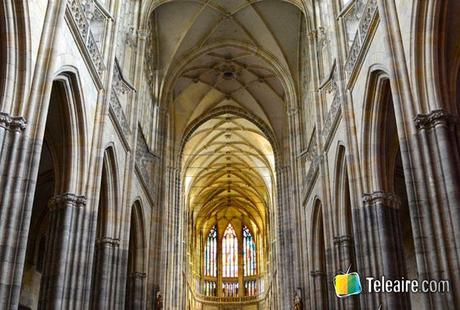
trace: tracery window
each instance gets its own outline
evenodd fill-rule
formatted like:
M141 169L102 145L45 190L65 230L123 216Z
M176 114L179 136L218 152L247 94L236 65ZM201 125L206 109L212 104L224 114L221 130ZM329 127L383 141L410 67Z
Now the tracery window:
M252 276L256 275L256 247L253 236L251 234L248 228L249 227L244 226L243 229L243 248L244 270L244 276Z
M233 227L230 223L226 229L223 236L222 243L222 248L223 270L223 277L238 277L238 243L237 236Z
M217 263L216 259L217 255L217 231L216 226L214 226L209 233L208 236L205 249L204 258L204 272L205 276L217 277Z
M206 296L232 297L249 296L254 296L262 292L262 287L258 277L257 248L255 239L248 226L237 223L229 223L223 233L218 233L217 223L211 228L202 240L203 244L202 251L202 278L198 286L201 293ZM238 226L238 231L233 228Z

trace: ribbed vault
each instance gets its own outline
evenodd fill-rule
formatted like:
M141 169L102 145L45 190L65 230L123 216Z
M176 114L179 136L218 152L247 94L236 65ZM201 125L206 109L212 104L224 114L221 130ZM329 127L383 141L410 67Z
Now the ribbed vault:
M175 141L179 142L188 124L205 112L220 106L233 105L251 112L271 127L280 142L287 134L286 102L294 95L298 80L299 64L299 41L302 13L296 5L283 1L212 0L210 1L168 1L158 6L153 12L150 26L157 38L153 47L157 50L155 66L161 81L159 95L163 100L172 101Z
M207 121L195 130L185 146L183 153L184 188L187 199L187 204L190 208L194 223L206 230L217 220L227 222L235 218L247 218L247 223L251 223L257 231L264 231L264 225L267 215L267 207L271 202L274 179L274 155L272 147L261 130L247 119L231 114L223 114Z

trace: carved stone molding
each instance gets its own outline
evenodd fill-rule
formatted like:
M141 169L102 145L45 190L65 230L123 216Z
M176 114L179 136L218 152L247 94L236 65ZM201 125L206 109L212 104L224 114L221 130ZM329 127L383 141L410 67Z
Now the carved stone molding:
M135 89L132 85L124 76L121 69L117 58L115 58L115 61L113 73L113 77L112 86L115 91L118 95L123 95L129 92L135 92Z
M111 110L113 113L120 128L122 129L122 133L126 136L130 134L129 122L128 121L125 114L118 97L116 93L116 90L112 88L111 94L110 97L110 106Z
M159 166L159 159L156 155L151 152L140 127L138 128L137 141L136 154L135 158L136 160L136 166L143 182L145 186L151 197L151 198L155 198L155 190L156 186L155 181L155 175Z
M368 0L364 9L362 13L357 32L356 33L351 47L349 53L347 60L345 64L345 70L349 78L350 77L356 66L361 56L361 53L364 49L368 42L369 35L371 31L373 23L377 16L378 11L377 0Z
M318 148L317 143L316 134L313 134L309 145L306 153L305 154L306 159L310 161L313 161L318 154Z
M87 200L85 196L81 196L71 193L63 193L65 194L60 194L56 195L49 200L48 205L50 211L53 211L61 209L68 207L84 207L86 204Z
M329 72L319 87L320 92L325 92L329 94L334 92L335 93L337 92L338 86L337 88L336 73L336 60L334 59L333 63Z
M338 92L336 92L336 94L331 105L330 109L326 118L325 124L322 130L321 134L323 138L323 141L325 146L329 144L328 142L330 141L332 137L332 133L333 133L337 125L338 120L341 110L341 101Z
M432 110L429 114L418 114L414 119L416 128L419 130L425 129L424 130L432 129L436 127L441 126L447 127L451 124L458 123L458 120L453 116L442 109Z
M7 113L3 112L0 112L0 127L1 127L7 130L16 131L22 131L26 128L27 122L24 117L15 117L11 116Z
M99 238L96 240L96 244L99 246L102 245L106 245L110 247L119 247L120 243L120 241L118 238L102 237L103 238Z
M312 161L306 176L305 178L304 187L305 199L311 191L315 182L317 176L319 172L319 166L323 158L323 155L317 155Z
M388 192L378 191L368 194L364 194L362 199L365 206L370 206L378 204L382 204L386 206L392 207L399 208L401 202L399 198L396 194Z
M90 58L91 62L94 66L94 67L100 79L105 69L102 57L96 42L90 28L90 22L87 17L88 13L92 19L93 13L90 14L85 11L85 8L80 0L69 0L68 4L68 9L70 13L71 18L75 24L78 32L83 42L81 43L85 46ZM93 1L87 2L89 3Z
M329 41L328 34L326 28L322 27L318 27L317 31L316 32L317 42L317 46L319 50L320 50L326 46L328 45Z

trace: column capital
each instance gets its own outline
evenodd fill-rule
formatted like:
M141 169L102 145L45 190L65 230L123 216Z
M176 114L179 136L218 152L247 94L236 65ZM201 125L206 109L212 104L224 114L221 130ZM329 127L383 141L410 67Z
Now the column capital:
M333 240L334 244L339 245L350 245L353 241L353 239L351 235L343 235L341 236L337 236L333 238Z
M9 114L4 112L0 112L0 127L7 129L5 130L18 131L22 131L26 128L27 122L25 118L23 117L14 117Z
M383 204L388 206L392 206L398 209L401 202L399 198L396 194L388 192L378 191L374 191L376 192L365 194L363 194L363 202L365 206L368 206L376 204Z
M100 245L106 245L110 247L119 247L120 243L120 240L117 238L105 237L101 237L96 240L96 244L99 246Z
M430 129L440 126L444 126L446 127L452 123L456 123L459 121L455 117L442 109L436 109L427 114L418 114L414 119L417 130Z
M85 196L81 196L71 193L62 193L64 194L59 194L52 197L48 203L49 209L52 211L64 208L68 206L75 207L83 207L87 204L86 203L87 200Z

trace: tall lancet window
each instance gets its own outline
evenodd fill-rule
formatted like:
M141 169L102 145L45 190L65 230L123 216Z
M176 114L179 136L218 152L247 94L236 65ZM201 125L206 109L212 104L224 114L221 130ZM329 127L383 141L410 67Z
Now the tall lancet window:
M238 277L238 243L237 236L233 227L230 223L226 229L223 236L222 245L223 270L223 277Z
M208 235L207 241L204 254L204 272L205 276L217 277L217 262L216 257L217 259L217 230L215 225L210 231Z
M244 276L252 276L256 275L256 245L254 241L254 239L249 230L245 225L243 228L243 248L244 270Z

